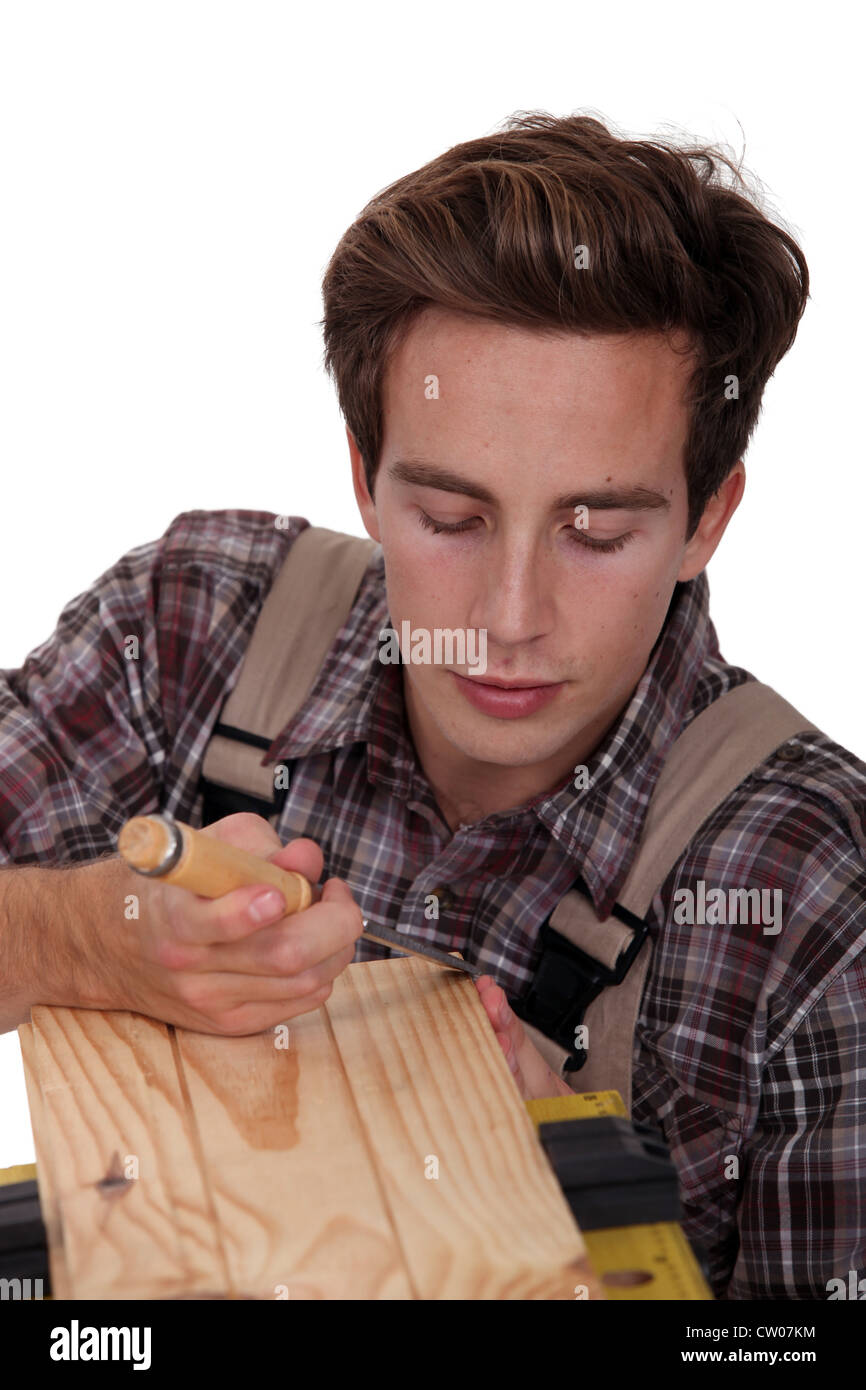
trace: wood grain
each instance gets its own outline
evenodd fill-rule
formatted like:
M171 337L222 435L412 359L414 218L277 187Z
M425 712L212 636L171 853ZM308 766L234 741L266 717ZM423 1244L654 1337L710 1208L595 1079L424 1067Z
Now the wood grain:
M578 1284L603 1297L587 1263L585 1246L545 1156L471 980L413 957L352 965L340 976L324 1008L289 1021L287 1049L272 1032L244 1038L223 1038L181 1030L129 1013L39 1007L20 1031L37 1152L38 1180L58 1298L438 1299L573 1299ZM137 1158L139 1177L125 1182L122 1168L128 1156Z
M31 1012L34 1054L50 1151L51 1187L59 1213L70 1296L78 1298L170 1298L192 1292L225 1288L225 1264L191 1141L189 1113L180 1088L167 1026L134 1013L38 1007ZM137 1160L139 1177L127 1182L121 1179L129 1158ZM41 1158L37 1155L38 1178L42 1194Z
M413 957L354 965L339 977L326 1009L383 1184L416 1295L422 1299L575 1298L574 1285L590 1281L584 1242L543 1151L472 981ZM429 1160L437 1160L438 1177L426 1176L435 1167Z
M321 1009L289 1022L289 1049L276 1049L274 1033L241 1038L218 1038L178 1030L177 1039L192 1107L200 1131L208 1181L234 1287L250 1297L303 1299L407 1299L412 1296L400 1247L392 1230L345 1075Z

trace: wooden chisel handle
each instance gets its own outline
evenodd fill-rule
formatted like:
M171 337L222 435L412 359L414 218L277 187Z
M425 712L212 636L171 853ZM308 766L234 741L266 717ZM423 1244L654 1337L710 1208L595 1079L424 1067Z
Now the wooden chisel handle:
M302 874L284 869L169 817L157 814L129 819L118 834L118 849L125 862L138 872L179 886L209 898L216 898L238 887L263 883L279 888L287 902L286 916L302 911L312 903L312 887ZM407 934L377 926L361 933L361 937L409 955L415 955L441 966L476 977L481 973L480 968L466 962L456 953L447 953L429 944L415 941Z
M187 824L158 815L132 817L122 828L118 837L118 849L121 856L133 869L209 898L217 898L239 887L263 883L277 887L286 900L286 916L307 908L312 903L312 889L307 879L299 873L283 869L248 852L196 830Z

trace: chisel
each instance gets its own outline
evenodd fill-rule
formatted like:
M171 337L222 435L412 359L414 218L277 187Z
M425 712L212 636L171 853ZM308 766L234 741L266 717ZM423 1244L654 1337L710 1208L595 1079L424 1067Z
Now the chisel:
M127 821L118 835L118 850L125 862L137 872L149 877L157 877L205 897L216 898L241 886L265 883L280 889L286 901L286 917L301 911L312 904L312 889L306 878L299 873L287 870L165 815L136 816ZM458 957L391 929L374 925L369 929L365 919L362 938L476 977L480 976L481 970Z

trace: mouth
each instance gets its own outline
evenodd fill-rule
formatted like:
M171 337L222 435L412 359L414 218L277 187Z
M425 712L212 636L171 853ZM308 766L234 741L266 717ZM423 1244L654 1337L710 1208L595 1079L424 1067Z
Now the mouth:
M515 690L541 689L561 684L561 682L555 682L531 678L520 680L509 681L492 678L480 679L472 676L473 683L477 685L485 685L496 689Z
M456 686L465 699L479 711L494 718L503 719L518 719L532 715L553 701L565 683L542 681L533 678L528 681L501 681L462 676L452 671Z

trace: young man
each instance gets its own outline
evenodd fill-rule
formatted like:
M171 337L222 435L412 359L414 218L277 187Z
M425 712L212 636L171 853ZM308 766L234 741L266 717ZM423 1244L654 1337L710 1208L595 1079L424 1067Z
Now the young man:
M705 569L744 493L744 454L767 380L792 342L808 295L808 271L796 242L720 176L722 157L616 138L597 119L523 116L497 135L460 146L378 195L343 237L325 276L325 348L347 424L354 488L367 533L380 544L300 713L272 740L264 760L292 770L275 825L249 814L217 818L206 830L325 883L316 904L283 923L281 895L248 887L212 903L131 875L115 856L116 833L129 815L157 810L203 825L203 758L267 593L307 522L254 512L186 513L157 542L132 551L64 611L55 636L5 679L0 710L4 873L0 874L2 1024L13 1028L36 1002L133 1009L213 1033L255 1032L320 1005L346 964L387 952L358 938L364 918L408 932L484 966L481 995L524 1096L568 1089L517 1015L540 970L546 920L575 882L599 925L613 920L674 742L710 707L755 678L721 658L709 613ZM822 1299L831 1279L866 1272L866 1156L858 1118L865 1098L866 766L819 731L804 725L728 789L655 889L646 916L652 951L629 1038L634 1118L662 1129L678 1168L688 1235L707 1251L717 1296ZM383 630L484 634L484 660L381 661ZM702 912L708 893L757 895L764 915ZM122 905L132 891L141 899L140 919L127 922ZM129 635L138 637L138 660L125 659Z

